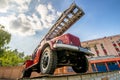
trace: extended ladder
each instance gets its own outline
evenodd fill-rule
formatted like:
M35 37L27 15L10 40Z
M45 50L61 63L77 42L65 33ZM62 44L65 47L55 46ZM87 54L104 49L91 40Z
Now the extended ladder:
M84 15L84 14L83 10L78 7L75 3L72 3L70 7L62 13L58 20L56 22L45 36L42 41L45 40L49 40L55 37L62 35L65 31L71 27L71 25L72 25Z

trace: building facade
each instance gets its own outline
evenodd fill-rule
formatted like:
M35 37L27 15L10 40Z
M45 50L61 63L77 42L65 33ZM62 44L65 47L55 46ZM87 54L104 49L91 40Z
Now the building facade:
M120 35L116 35L114 36L106 37L98 39L88 41L82 42L82 44L81 45L86 48L90 49L94 54L95 52L95 56L93 57L107 56L120 56Z

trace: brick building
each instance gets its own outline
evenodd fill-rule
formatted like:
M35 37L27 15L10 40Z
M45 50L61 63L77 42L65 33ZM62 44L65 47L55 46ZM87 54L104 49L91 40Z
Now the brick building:
M105 56L109 56L113 55L116 56L120 56L120 35L116 35L114 36L106 37L98 39L86 41L84 42L82 42L82 46L87 48L91 50L91 51L95 53L95 56L93 57Z
M88 72L103 72L115 70L120 70L120 35L114 35L116 36L111 36L97 39L86 41L85 41L81 43L82 47L84 47L90 49L95 55L92 57L87 58L89 59L89 68ZM61 73L62 74L69 74L74 73L74 72L71 67L65 67L57 69L55 73L57 74Z

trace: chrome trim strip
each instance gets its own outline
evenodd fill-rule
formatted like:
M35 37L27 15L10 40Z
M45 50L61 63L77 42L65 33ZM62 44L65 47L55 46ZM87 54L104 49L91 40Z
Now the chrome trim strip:
M63 44L57 44L57 43L53 45L53 48L60 49L65 49L72 50L80 52L83 52L90 56L93 56L94 55L93 52L92 52L89 50L82 47L78 47L73 45Z

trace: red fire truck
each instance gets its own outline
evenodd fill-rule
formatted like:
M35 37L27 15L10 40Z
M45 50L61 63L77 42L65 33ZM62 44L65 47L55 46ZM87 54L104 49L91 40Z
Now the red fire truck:
M32 58L32 60L27 60L25 63L25 68L23 72L23 78L26 77L30 77L31 73L31 72L35 71L42 74L53 74L56 68L62 67L65 66L72 66L73 70L77 73L83 73L87 71L88 69L88 58L87 60L86 56L93 56L93 53L87 49L81 47L81 44L79 38L69 33L67 34L63 34L66 30L72 26L75 22L81 18L84 14L83 10L80 8L74 3L72 3L68 9L63 12L56 22L48 32L44 38L41 41L33 53Z

